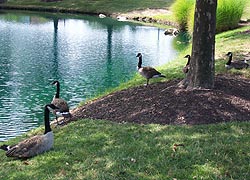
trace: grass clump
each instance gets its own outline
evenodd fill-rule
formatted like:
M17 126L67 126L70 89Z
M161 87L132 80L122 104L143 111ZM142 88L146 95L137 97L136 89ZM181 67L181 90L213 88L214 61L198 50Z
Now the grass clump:
M238 28L238 23L240 20L244 11L245 6L246 4L246 0L218 0L217 14L216 19L216 31L219 32L220 32L236 28L237 26Z
M174 14L175 21L179 24L179 28L182 30L185 30L187 27L188 20L191 8L194 6L195 2L194 0L176 0L174 4L171 7L171 9Z

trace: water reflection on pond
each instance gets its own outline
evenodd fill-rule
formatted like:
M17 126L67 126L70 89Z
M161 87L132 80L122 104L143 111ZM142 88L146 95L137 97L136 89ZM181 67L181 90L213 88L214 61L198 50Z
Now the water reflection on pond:
M72 108L78 105L80 101L87 99L130 79L136 72L137 60L135 56L139 52L143 53L144 60L142 64L147 65L156 66L164 64L176 57L177 51L172 47L173 37L164 35L163 30L153 27L140 26L132 23L115 21L107 18L101 19L96 17L84 16L69 16L65 17L56 15L13 12L0 13L0 42L1 46L0 51L0 122L0 142L13 137L36 127L43 123L43 106L51 101L56 89L49 83L56 79L61 82L61 94L62 98L66 99Z

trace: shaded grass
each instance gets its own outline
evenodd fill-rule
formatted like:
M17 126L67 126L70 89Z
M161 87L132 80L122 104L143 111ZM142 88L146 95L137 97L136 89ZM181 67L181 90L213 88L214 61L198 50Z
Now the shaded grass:
M119 124L107 121L91 120L80 120L63 127L54 129L55 133L55 145L53 150L41 155L25 161L15 160L5 157L3 151L0 152L1 167L0 168L0 179L13 179L17 178L26 179L169 179L173 178L180 179L192 179L195 177L198 179L247 179L249 166L249 145L250 132L249 134L250 123L246 122L196 126L173 126L151 125L125 124ZM178 145L176 153L173 149L173 144L184 144L184 147ZM21 138L18 138L11 141L16 141Z

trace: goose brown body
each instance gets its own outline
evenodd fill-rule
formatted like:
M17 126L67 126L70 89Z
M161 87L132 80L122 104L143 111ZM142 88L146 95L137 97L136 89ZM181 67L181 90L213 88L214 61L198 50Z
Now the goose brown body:
M49 132L46 134L42 135L38 135L30 138L18 143L18 144L11 147L10 147L6 153L6 156L9 157L25 158L29 158L50 150L53 146L53 141L54 137L53 136L53 132Z
M52 102L50 103L53 104L57 107L59 108L59 112L69 112L69 107L67 103L64 99L58 98L53 98Z
M56 120L58 116L63 116L62 113L66 114L65 115L64 117L69 117L72 115L69 112L69 107L67 102L63 99L59 97L60 89L60 85L59 81L55 81L51 84L54 85L56 85L57 89L56 87L56 93L51 103L51 104L55 105L58 109L57 111L53 111L53 112L56 117Z
M0 146L0 149L2 149L6 151L6 156L8 157L25 158L29 158L45 152L49 150L53 147L54 141L54 136L50 126L49 117L49 111L48 106L55 107L52 105L46 105L44 109L44 115L45 131L43 135L37 135L30 138L24 140L15 145L4 145Z
M182 68L183 73L187 74L190 68L190 59L191 59L190 55L187 55L183 58L187 58L188 60L186 64L183 68L183 70Z
M232 68L240 70L245 68L246 70L249 66L250 65L242 60L236 61L232 61L232 56L233 56L232 52L229 52L225 55L229 57L229 59L225 65L226 69L232 69Z
M149 81L149 79L154 78L161 77L165 77L167 76L163 75L158 71L155 68L147 66L146 67L142 67L142 54L140 53L138 53L136 57L138 57L138 64L137 69L138 67L138 71L140 74L141 75L147 79L146 85L148 85Z

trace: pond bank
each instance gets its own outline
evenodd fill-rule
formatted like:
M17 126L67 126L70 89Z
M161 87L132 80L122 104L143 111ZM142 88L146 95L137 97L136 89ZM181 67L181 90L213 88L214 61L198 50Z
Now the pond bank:
M130 21L134 21L143 23L147 23L151 25L152 25L172 26L176 27L178 26L176 22L172 21L169 20L165 18L161 18L160 16L166 16L166 15L170 17L172 13L169 9L165 8L149 8L137 10L132 10L128 12L124 13L117 12L111 13L92 12L80 10L72 8L72 9L67 8L53 7L33 6L29 5L24 7L25 6L17 6L2 4L0 4L0 9L5 10L16 10L37 11L42 12L61 13L80 14L85 15L89 15L98 16L99 14L103 14L108 17L119 20L124 21L122 20Z
M165 8L160 8L162 9L156 8L148 8L146 9L136 10L125 13L113 13L111 16L111 17L119 19L119 18L124 19L126 19L130 21L137 21L145 23L154 23L162 25L171 26L177 27L178 26L176 22L168 20L165 18L157 18L160 16L172 16L172 12L169 9Z

